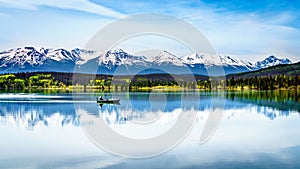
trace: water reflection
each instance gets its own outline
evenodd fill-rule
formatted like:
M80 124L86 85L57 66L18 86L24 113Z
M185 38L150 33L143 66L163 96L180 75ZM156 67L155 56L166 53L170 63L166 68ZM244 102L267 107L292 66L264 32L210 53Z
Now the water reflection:
M166 93L100 93L108 98L121 98L121 105L106 105L100 106L94 101L98 94L88 93L79 93L74 96L66 93L39 96L35 94L28 97L23 94L21 100L11 95L7 98L8 94L0 95L0 168L126 168L163 168L167 166L171 168L228 168L299 168L300 164L298 159L300 152L299 93L291 91L279 91L275 92L256 92L198 93L169 93L165 95L166 102L165 106L156 106L162 102L154 99L149 101L149 97L159 96ZM125 159L114 156L102 151L91 142L81 130L80 115L75 113L79 110L87 112L96 117L105 119L106 123L118 130L128 130L130 123L159 116L162 120L156 128L143 133L151 132L159 133L158 128L163 128L176 119L178 114L193 111L198 113L197 120L193 129L187 138L178 147L163 155L141 160ZM217 108L218 104L212 104L212 98L216 102L225 103L223 113L225 117L213 137L205 145L199 145L199 135L208 115ZM186 101L184 105L179 103Z
M219 101L225 103L223 108L226 119L234 118L234 115L248 110L254 110L257 114L261 114L270 119L274 119L281 116L288 116L293 113L298 114L300 110L299 92L291 91L277 91L275 92L238 92L216 93L154 93L155 97L165 97L166 101L164 107L160 106L163 102L160 100L151 100L151 93L107 93L105 97L117 97L121 99L121 105L109 105L105 104L101 106L94 101L96 94L88 94L80 93L75 95L69 94L41 95L33 94L35 95L21 94L22 95L2 94L0 97L0 121L3 125L8 123L29 129L33 129L37 126L45 126L52 125L63 126L67 125L80 126L79 117L75 110L83 110L98 117L104 118L108 124L125 124L129 121L139 120L161 116L163 113L165 117L174 118L179 112L195 111L199 114L197 121L205 120L209 112L215 108L212 104L212 99L217 102ZM182 105L182 97L187 104Z
M261 92L255 91L234 92L227 92L226 94L226 98L235 101L250 103L266 107L271 107L275 109L282 110L294 110L300 112L300 93L296 90L287 91L283 91L277 90L279 91L259 91Z
M55 103L47 102L49 103L41 102L43 103L13 102L0 102L0 122L3 124L11 123L11 124L31 130L38 126L46 126L50 125L63 126L70 124L75 126L79 126L79 118L76 114L73 103Z

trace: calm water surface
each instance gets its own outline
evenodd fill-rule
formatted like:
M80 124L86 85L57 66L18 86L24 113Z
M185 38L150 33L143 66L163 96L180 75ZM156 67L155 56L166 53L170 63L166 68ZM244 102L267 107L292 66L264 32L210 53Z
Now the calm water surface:
M129 93L101 93L104 97L121 99L120 105L98 105L94 100L100 94L88 93L62 93L34 94L0 93L0 168L142 168L282 168L300 168L299 158L300 154L300 94L295 91L277 91L275 92L243 92L197 93L190 92L162 93L157 92ZM99 118L103 118L108 125L129 137L145 138L157 135L167 130L176 120L177 114L197 111L197 118L189 135L175 148L161 155L149 158L137 159L130 159L111 154L99 148L89 139L81 128L80 110ZM209 114L217 109L222 110L222 120L212 137L204 144L199 144L200 135ZM130 124L133 122L146 120L150 117L158 117L161 121L153 128L142 131L133 131Z

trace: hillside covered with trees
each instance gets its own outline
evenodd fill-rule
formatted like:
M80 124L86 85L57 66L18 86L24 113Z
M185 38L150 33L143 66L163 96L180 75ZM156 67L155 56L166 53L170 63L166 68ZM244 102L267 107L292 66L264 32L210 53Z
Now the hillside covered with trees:
M184 75L154 74L145 75L127 76L96 75L88 74L56 73L58 72L36 72L34 73L24 73L8 74L0 75L0 89L4 90L13 89L20 89L37 88L41 89L50 88L62 88L66 89L81 88L86 88L106 90L129 90L133 89L144 88L151 89L151 87L155 87L159 86L164 87L172 87L176 86L181 88L194 89L199 88L199 84L204 88L209 88L210 84L208 77L199 75L195 76L191 75Z
M263 90L286 89L296 89L300 84L300 62L297 62L299 63L284 65L279 65L255 71L243 73L229 75L225 78L227 78L227 84L226 84L228 89L252 89Z
M278 65L267 68L254 71L241 73L228 75L227 77L229 78L234 77L235 79L240 78L248 78L259 77L276 76L280 75L291 76L296 76L300 75L300 62L298 62L298 63L282 65Z
M128 91L141 89L150 90L155 88L166 89L174 88L179 89L190 89L209 90L213 89L230 90L265 90L288 89L300 89L300 61L299 63L288 65L280 65L256 71L236 74L226 76L226 80L222 79L218 80L218 77L212 78L207 76L197 75L174 75L164 74L132 75L117 75L119 76L106 75L62 73L54 72L34 72L10 74L4 74L0 75L0 89L5 90L38 88L39 89L53 88L60 89L72 89L77 88L107 90L124 90Z

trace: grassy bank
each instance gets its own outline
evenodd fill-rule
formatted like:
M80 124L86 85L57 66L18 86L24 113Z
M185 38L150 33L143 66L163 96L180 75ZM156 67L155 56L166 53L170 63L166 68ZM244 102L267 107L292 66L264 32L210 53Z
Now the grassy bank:
M165 74L128 76L93 75L83 74L78 74L62 73L20 73L18 74L8 74L0 75L0 89L5 90L50 90L79 91L110 91L114 92L121 91L147 91L151 90L156 91L182 91L187 90L198 91L225 90L236 91L259 90L300 90L300 76L287 76L283 75L260 77L240 78L218 79L216 78L212 79L202 76L180 75L169 75Z

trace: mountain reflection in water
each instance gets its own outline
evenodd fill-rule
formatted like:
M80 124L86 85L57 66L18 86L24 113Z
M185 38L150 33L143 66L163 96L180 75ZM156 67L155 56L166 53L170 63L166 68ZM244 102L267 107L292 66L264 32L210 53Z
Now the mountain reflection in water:
M159 97L165 96L165 103L155 100L149 101L150 93L118 93L116 97L121 98L121 105L113 105L105 104L101 106L94 101L95 95L87 94L74 95L70 94L64 94L60 97L56 95L51 97L36 95L29 100L25 96L21 97L16 95L0 95L0 121L1 125L6 124L11 124L31 130L39 126L46 126L50 125L63 126L69 125L80 126L80 116L75 112L81 110L85 111L100 118L104 118L108 124L125 124L129 121L137 119L142 119L148 116L157 116L161 114L166 118L171 118L168 120L174 120L179 112L197 111L198 114L197 121L205 120L209 113L216 108L222 108L226 119L230 119L239 113L252 112L263 115L271 120L281 116L288 116L293 113L297 115L300 111L299 93L292 91L278 91L274 92L245 92L207 93L154 93ZM224 103L224 107L215 106L212 101ZM187 104L182 105L182 96ZM165 104L162 108L161 104ZM107 97L111 97L112 94ZM73 97L76 99L71 99Z

